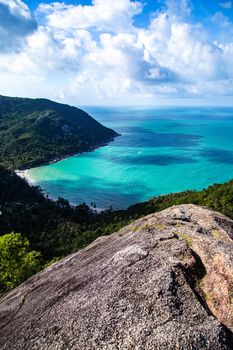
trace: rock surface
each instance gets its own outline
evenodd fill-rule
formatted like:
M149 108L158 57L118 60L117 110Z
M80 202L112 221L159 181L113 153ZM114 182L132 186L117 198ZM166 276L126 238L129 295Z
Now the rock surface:
M64 259L33 277L9 293L0 300L0 350L6 350L66 350L144 350L206 349L217 350L232 349L233 343L232 333L233 327L233 221L216 212L192 205L183 205L174 207L138 220L120 231L107 237L101 237L85 249Z

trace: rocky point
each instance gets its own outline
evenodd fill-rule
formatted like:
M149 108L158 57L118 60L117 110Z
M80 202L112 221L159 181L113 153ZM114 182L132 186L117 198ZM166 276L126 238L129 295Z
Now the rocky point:
M180 205L148 216L139 220L110 236L99 238L88 247L68 257L37 274L0 299L0 350L7 350L129 350L173 350L178 349L187 350L201 349L224 350L233 348L233 221L220 214L202 207L191 205Z

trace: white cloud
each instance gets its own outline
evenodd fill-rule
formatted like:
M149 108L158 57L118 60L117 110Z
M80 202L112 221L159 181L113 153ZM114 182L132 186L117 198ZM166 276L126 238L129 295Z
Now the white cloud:
M230 1L226 1L228 2L224 2L220 3L220 7L224 8L225 9L231 9L232 7L232 2Z
M75 104L142 103L149 101L155 102L163 96L176 97L204 97L208 98L219 95L233 95L233 66L232 62L233 50L233 39L225 40L222 35L223 18L217 13L209 23L220 28L213 41L212 35L199 23L192 23L187 17L191 12L190 2L183 0L178 3L173 0L167 0L164 10L156 13L147 28L137 28L134 24L134 18L142 9L141 3L128 0L95 0L92 5L85 6L56 3L48 5L42 4L37 10L37 17L40 24L35 32L26 37L24 47L18 52L0 54L0 71L4 72L4 78L9 80L7 87L0 81L1 93L9 92L10 80L14 86L24 85L24 93L35 96L37 90L39 96L61 99ZM20 16L31 20L31 15L26 6L21 6L21 1L12 0L12 4L16 6L14 11L20 11ZM223 17L228 26L228 34L232 25L228 17Z
M63 3L54 3L50 5L42 4L39 7L37 11L38 16L44 15L46 22L48 26L60 29L69 30L79 29L96 28L101 31L107 30L113 32L126 31L132 29L133 25L132 21L133 17L141 12L143 8L141 2L135 2L128 0L93 0L92 6L72 5L66 5Z
M0 0L0 51L5 51L18 50L26 36L30 34L36 30L37 25L28 8L21 0Z
M229 17L225 15L221 12L216 12L210 19L211 24L213 33L214 33L213 38L218 44L219 45L232 43L233 39L233 24Z
M166 16L168 15L166 13L162 13L153 20L149 29L145 30L140 33L140 38L145 48L145 55L148 61L152 62L156 60L160 66L168 69L176 74L176 75L183 84L197 81L208 80L215 80L222 77L222 61L223 57L221 48L210 42L206 41L206 37L202 27L198 25L194 25L177 20L177 17Z
M190 1L191 0L178 0L180 1L174 0L165 0L165 10L168 15L175 15L179 17L186 17L190 15L192 10L192 5Z

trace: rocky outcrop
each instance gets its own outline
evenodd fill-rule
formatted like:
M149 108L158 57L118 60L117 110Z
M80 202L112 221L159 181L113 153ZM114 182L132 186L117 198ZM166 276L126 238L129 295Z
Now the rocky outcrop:
M107 237L101 237L85 249L68 257L33 277L8 294L0 300L0 349L5 350L56 350L133 350L156 349L160 350L179 349L185 350L202 349L221 350L232 349L233 311L232 305L233 299L233 221L215 212L192 205L181 205L146 217Z

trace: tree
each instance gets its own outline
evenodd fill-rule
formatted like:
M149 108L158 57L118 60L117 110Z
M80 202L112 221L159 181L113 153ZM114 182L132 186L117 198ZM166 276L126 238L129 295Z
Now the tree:
M0 291L1 293L11 289L15 287L35 273L40 270L41 266L40 258L41 254L35 251L30 251L29 245L29 241L25 238L24 239L20 233L9 233L11 234L6 234L0 237Z

